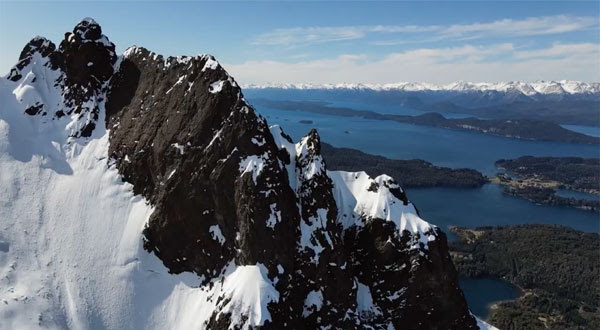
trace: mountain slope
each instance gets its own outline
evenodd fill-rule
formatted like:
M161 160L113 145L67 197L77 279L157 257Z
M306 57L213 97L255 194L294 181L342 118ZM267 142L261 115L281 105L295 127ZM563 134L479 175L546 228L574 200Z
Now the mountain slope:
M0 197L0 288L0 328L176 328L244 329L257 327L286 328L467 329L480 325L469 313L448 254L445 236L438 228L424 221L393 179L384 175L373 179L362 172L328 172L320 153L320 140L315 130L295 144L277 127L270 127L245 100L235 80L210 56L166 58L139 47L132 47L121 56L114 55L114 47L93 19L83 19L57 48L47 40L36 37L26 46L17 66L0 83Z

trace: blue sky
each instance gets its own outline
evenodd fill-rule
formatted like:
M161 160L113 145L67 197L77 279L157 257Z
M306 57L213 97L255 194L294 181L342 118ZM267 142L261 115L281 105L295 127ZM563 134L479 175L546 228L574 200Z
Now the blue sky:
M58 44L66 31L70 31L78 21L87 16L95 18L120 53L133 43L165 55L193 55L201 53L212 53L240 83L295 82L337 83L348 82L385 83L404 81L444 83L455 81L564 80L600 81L599 20L599 5L597 1L581 2L507 2L476 1L456 2L185 2L128 1L108 2L9 2L0 0L0 73L5 74L16 61L23 46L34 35L43 35Z

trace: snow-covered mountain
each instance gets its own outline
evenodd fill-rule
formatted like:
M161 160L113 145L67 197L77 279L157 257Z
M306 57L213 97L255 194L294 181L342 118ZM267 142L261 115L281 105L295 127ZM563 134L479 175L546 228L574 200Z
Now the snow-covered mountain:
M329 102L336 101L347 103L354 102L369 105L381 104L430 112L467 114L485 118L497 119L549 121L558 124L566 124L600 126L600 83L588 83L572 81L557 81L545 82L541 81L532 83L517 82L497 83L480 83L460 82L444 85L421 83L401 83L381 85L361 84L290 84L252 85L244 86L249 99L301 100Z
M577 81L562 80L560 81L554 81L520 82L519 81L494 83L480 82L478 83L461 81L448 84L439 84L408 82L385 84L341 83L337 84L313 84L309 83L293 84L286 83L280 84L267 84L263 85L251 84L241 86L246 89L312 89L341 90L345 89L385 91L407 91L411 92L420 91L443 91L466 92L484 92L488 91L505 92L517 92L529 96L537 94L600 94L600 83L594 82L590 83Z
M363 172L329 172L320 154L320 139L315 130L295 144L278 126L270 126L244 99L240 88L212 56L163 57L138 46L117 57L112 44L94 20L86 18L57 47L44 37L33 38L25 47L16 65L0 84L0 329L246 329L250 328L289 329L473 329L489 326L471 316L457 281L457 275L449 257L445 235L435 226L426 222L390 176L369 177Z

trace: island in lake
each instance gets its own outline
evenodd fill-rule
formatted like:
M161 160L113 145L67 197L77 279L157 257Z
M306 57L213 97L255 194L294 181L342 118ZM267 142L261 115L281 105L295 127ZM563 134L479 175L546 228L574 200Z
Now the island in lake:
M551 225L528 224L514 226L488 227L469 229L452 227L451 231L459 237L459 241L454 241L449 243L451 257L461 276L473 278L500 278L521 288L524 294L516 300L501 302L492 306L488 321L501 329L600 329L600 236L596 233L584 233L567 227Z
M373 178L384 173L392 177L404 187L427 187L442 186L468 188L473 188L480 187L489 180L481 173L473 169L453 169L445 167L436 166L426 161L418 159L408 160L395 160L380 156L368 154L358 150L349 148L338 148L323 142L321 145L321 153L329 170L355 171L363 170Z
M384 114L368 110L357 110L348 108L327 106L327 103L306 101L283 101L258 98L253 100L254 104L287 111L299 111L346 117L361 117L366 119L383 120L389 120L403 123L449 129L472 131L487 134L527 140L551 141L568 143L591 144L600 144L600 138L590 136L569 130L555 123L538 120L514 119L496 119L460 118L446 118L441 114L433 112L415 116L390 114Z
M504 193L524 198L537 203L562 206L568 206L593 211L600 212L600 159L596 158L564 157L542 157L525 156L515 159L502 159L495 162L497 166L510 174L501 173L491 181L505 186ZM556 190L569 190L583 192L587 198L559 196ZM513 178L508 174L517 176Z

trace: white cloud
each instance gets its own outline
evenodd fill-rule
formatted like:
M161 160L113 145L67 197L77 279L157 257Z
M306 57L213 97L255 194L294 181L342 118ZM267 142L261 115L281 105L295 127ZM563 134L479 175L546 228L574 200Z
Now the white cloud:
M434 41L447 38L467 40L489 36L511 37L518 36L531 36L557 34L583 30L598 27L598 20L594 17L578 17L562 15L556 16L532 17L518 20L514 19L505 19L482 23L443 25L384 25L362 26L322 27L302 27L278 29L257 36L250 43L257 45L277 45L292 46L323 43L337 41L363 39L369 34L411 34L428 35L420 41ZM377 40L372 43L378 45L392 45L406 43L406 40ZM416 42L419 40L412 40L407 42Z
M372 59L362 54L344 55L329 59L323 59L290 63L270 60L258 61L250 61L240 64L227 64L228 71L242 84L287 83L338 83L343 82L366 83L392 83L402 81L410 81L440 83L448 83L459 80L478 81L502 81L521 80L526 81L567 79L589 81L600 81L599 44L558 44L548 48L531 51L516 50L511 43L488 46L468 46L441 48L425 48L390 54L381 59Z
M511 43L506 43L489 46L477 46L467 45L458 47L436 48L431 48L415 49L400 53L395 53L388 55L387 60L392 60L400 62L411 62L416 61L420 63L427 62L467 61L472 62L482 61L487 57L495 55L501 55L511 52L515 49Z
M359 39L365 37L365 31L359 27L310 27L308 28L299 28L279 29L260 35L253 40L251 44L262 45L288 45L297 44L318 43L335 41Z
M464 25L451 25L443 30L443 34L449 36L455 36L478 35L488 34L508 36L529 36L555 34L577 31L599 25L596 17L577 17L562 15L556 16L532 17L520 20L508 19L499 20L488 23L479 23Z
M598 57L600 53L600 45L592 43L581 43L579 44L554 44L551 48L535 50L524 51L520 51L515 54L515 58L521 59L534 58L554 57L565 56L596 56L599 61L600 61Z

